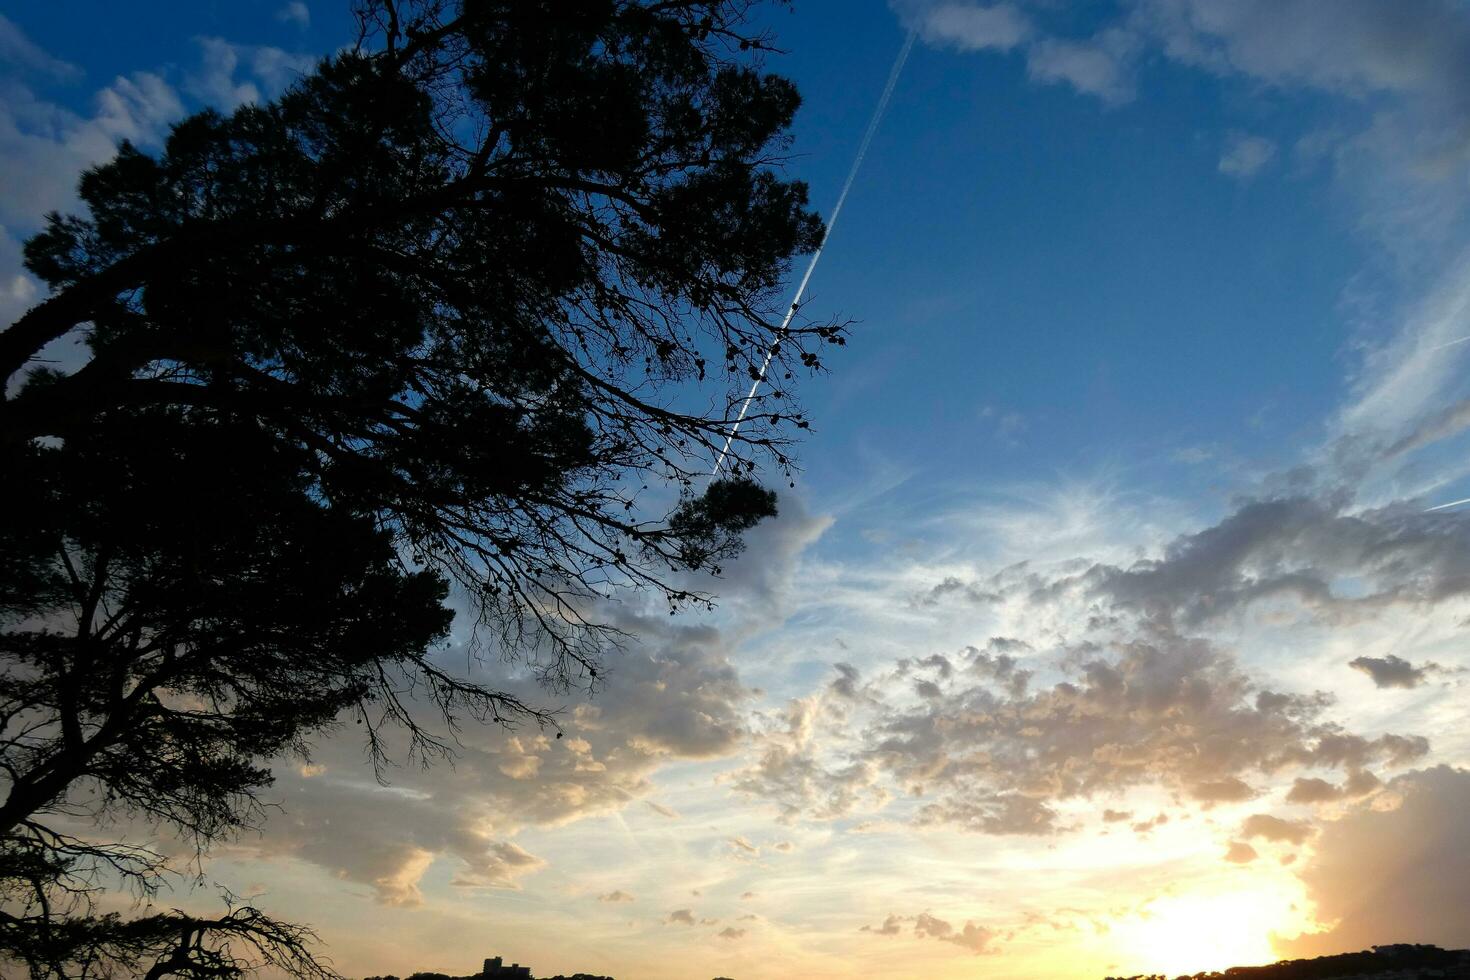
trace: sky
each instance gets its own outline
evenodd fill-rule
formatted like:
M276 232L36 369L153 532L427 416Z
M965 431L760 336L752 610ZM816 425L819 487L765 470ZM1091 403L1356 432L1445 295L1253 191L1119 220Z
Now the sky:
M1063 978L1208 969L1406 941L1470 947L1470 654L1470 514L1448 504L1470 496L1470 9L1460 0L804 0L762 11L786 53L773 62L805 95L789 169L830 209L906 32L919 38L809 292L808 313L853 320L851 342L801 393L814 422L797 483L719 584L719 610L675 619L630 599L615 615L638 635L595 700L562 699L566 737L472 730L454 767L397 769L379 786L350 731L276 771L279 813L211 858L210 877L278 914L313 922L345 975L476 970L483 957L630 978L925 977ZM0 20L0 320L42 298L17 256L45 211L73 206L73 176L127 138L151 148L185 112L267 98L351 36L345 2L11 4ZM212 909L204 888L162 901Z

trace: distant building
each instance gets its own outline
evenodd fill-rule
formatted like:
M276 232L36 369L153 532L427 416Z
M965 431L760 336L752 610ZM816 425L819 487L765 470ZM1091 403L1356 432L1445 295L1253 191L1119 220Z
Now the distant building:
M484 967L480 976L486 980L532 980L532 975L529 967L514 963L509 966L505 966L501 957L497 957L484 959Z

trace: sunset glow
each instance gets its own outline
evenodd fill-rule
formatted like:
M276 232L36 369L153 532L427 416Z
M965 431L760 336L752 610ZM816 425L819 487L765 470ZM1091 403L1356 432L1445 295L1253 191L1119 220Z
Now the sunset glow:
M1300 932L1303 917L1293 906L1292 896L1266 885L1257 889L1224 892L1171 895L1148 901L1135 915L1122 919L1112 928L1122 962L1126 963L1129 972L1153 972L1173 975L1223 969L1236 965L1255 965L1275 961L1280 955L1271 940L1274 934Z
M35 504L5 525L46 560L4 562L0 592L9 667L0 707L0 786L60 829L0 831L0 915L35 899L15 874L100 833L113 846L94 914L219 916L246 903L302 928L343 977L470 976L495 955L535 972L635 980L1078 980L1209 971L1407 943L1470 947L1470 1L1464 0L711 0L748 35L654 0L484 0L460 21L358 49L410 7L432 24L461 0L245 0L193 3L8 3L0 17L0 325L72 317L50 334L31 327L0 413L0 465ZM155 640L100 583L108 581L163 608ZM159 889L115 887L120 855L156 862ZM320 104L275 103L308 79ZM816 219L843 201L829 241ZM65 643L52 620L76 607ZM138 658L124 670L93 648ZM184 676L181 649L208 667Z

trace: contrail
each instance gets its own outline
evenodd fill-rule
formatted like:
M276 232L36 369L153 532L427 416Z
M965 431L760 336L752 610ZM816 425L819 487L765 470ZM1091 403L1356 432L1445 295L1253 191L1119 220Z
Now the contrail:
M1445 343L1427 349L1426 352L1431 352L1440 350L1470 341L1470 335Z
M790 323L798 311L807 287L832 232L881 121L916 39L916 31L910 31L891 69L884 89L870 120L856 156L847 175L818 247L813 254L777 333L766 353L763 362L722 447L711 475L717 477L736 435L760 386L764 381L769 366Z
M1461 499L1429 508L1425 511L1427 513L1446 509L1470 503L1470 498Z

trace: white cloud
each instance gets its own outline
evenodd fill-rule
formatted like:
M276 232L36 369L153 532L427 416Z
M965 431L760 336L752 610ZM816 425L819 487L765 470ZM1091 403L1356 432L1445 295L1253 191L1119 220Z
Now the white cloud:
M79 67L53 56L33 43L14 22L0 14L0 65L12 67L43 74L62 81L77 81L83 73Z
M1129 61L1135 46L1135 39L1130 32L1113 29L1087 40L1048 38L1038 41L1029 48L1027 60L1028 76L1038 82L1069 84L1080 93L1096 97L1106 105L1115 106L1132 100L1136 92Z
M41 97L19 77L0 77L0 226L0 323L9 324L42 296L42 287L21 268L19 241L39 229L45 213L77 210L76 185L82 171L110 159L124 139L150 151L160 147L171 125L187 112L183 96L161 72L137 71L115 79L95 93L91 114L80 114ZM275 94L314 64L314 59L273 48L232 45L217 38L200 41L200 66L187 75L189 93L206 96L225 108ZM21 71L74 81L81 73L36 47L11 22L0 16L0 58ZM85 362L86 351L66 337L42 354L63 370ZM236 71L245 71L246 79L234 81Z
M1388 342L1368 352L1355 387L1354 398L1341 410L1336 425L1338 437L1375 436L1386 441L1398 441L1400 451L1421 446L1426 438L1443 438L1459 430L1456 420L1443 417L1443 406L1461 387L1464 372L1459 368L1467 346L1445 347L1470 333L1470 251L1464 252L1446 268L1439 285L1411 310ZM1434 431L1425 431L1419 423L1428 419Z
M293 24L303 30L310 26L310 10L304 0L290 0L276 12L276 18L281 21Z
M908 603L915 614L957 614L992 620L1002 608L1033 630L1028 639L996 636L985 648L907 658L866 673L840 662L829 685L763 718L756 758L727 778L734 791L773 803L781 820L832 820L894 805L912 822L992 834L1052 835L1071 826L1063 813L1070 802L1158 787L1198 808L1238 805L1272 792L1290 793L1291 803L1327 802L1364 796L1380 785L1372 769L1408 765L1426 757L1430 743L1416 734L1356 734L1333 721L1330 694L1272 686L1243 664L1225 640L1251 622L1268 622L1272 629L1316 629L1372 620L1394 609L1425 610L1470 599L1470 521L1450 520L1401 505L1352 513L1340 502L1298 497L1245 502L1214 525L1176 538L1155 557L1140 557L1128 565L1060 560L1053 564L1031 563L972 580L950 575ZM1055 679L1038 687L1039 671Z
M1263 137L1239 133L1233 133L1229 138L1225 149L1218 163L1218 171L1227 176L1239 179L1247 179L1254 176L1272 160L1276 152L1276 147L1273 142Z
M42 215L51 210L66 210L75 206L75 186L81 170L111 158L119 142L125 139L144 146L157 146L169 125L185 111L177 92L159 75L145 71L118 78L95 95L93 115L85 117L43 100L19 83L5 83L0 105L0 157L6 164L0 171L0 221L10 227L29 229L37 228Z
M1303 85L1356 96L1379 92L1412 93L1432 98L1459 112L1470 108L1465 86L1470 80L1470 24L1454 0L1402 0L1389 6L1375 0L1137 0L1135 18L1160 39L1171 58L1219 71L1235 71L1281 85Z
M912 24L928 42L970 51L991 49L1008 50L1022 44L1032 33L1032 26L1028 18L1013 4L1003 3L988 5L952 2L923 9L912 3L900 6L901 10L909 7Z
M1361 0L1119 0L1098 7L1100 16L1088 19L1090 34L1077 34L1078 19L1063 5L1041 0L995 6L951 0L890 0L900 17L933 44L969 50L1025 50L1029 77L1040 83L1064 83L1113 107L1135 97L1137 66L1153 51L1175 63L1258 86L1257 95L1269 98L1270 89L1309 89L1329 95L1347 109L1331 119L1336 133L1320 157L1331 161L1339 182L1358 200L1365 231L1406 260L1432 262L1458 241L1460 219L1470 207L1470 183L1464 177L1470 158L1470 24L1456 0L1407 0L1400 4ZM1230 146L1220 160L1221 173L1244 179L1270 161L1275 149L1256 136ZM1308 143L1322 135L1315 127L1302 136Z
M290 53L276 47L235 44L217 37L196 38L200 53L199 66L187 75L186 84L190 94L205 103L227 112L243 104L260 102L274 97L294 81L314 68L317 60L315 56ZM245 76L237 79L237 72Z

